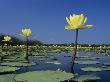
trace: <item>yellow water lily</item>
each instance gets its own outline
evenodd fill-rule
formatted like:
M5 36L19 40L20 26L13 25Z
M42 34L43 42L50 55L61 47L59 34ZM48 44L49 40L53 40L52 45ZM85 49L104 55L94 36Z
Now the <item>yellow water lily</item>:
M28 37L31 36L32 32L32 30L28 28L24 28L26 29L22 29L22 34L20 34L26 38L26 56L25 58L29 63L28 56L29 47L28 42Z
M11 37L9 36L4 36L4 40L1 41L6 41L7 42L11 40Z
M73 14L72 16L71 14L69 18L67 17L66 16L66 20L68 24L69 25L65 26L66 31L67 30L76 30L76 34L75 45L74 50L73 59L72 70L75 63L76 56L77 52L77 49L78 45L77 47L78 41L78 34L79 30L82 30L83 29L92 27L94 25L88 25L84 24L87 22L87 17L83 17L85 16L83 14L77 15Z
M77 15L73 14L72 16L71 14L69 18L66 17L66 20L68 24L69 25L65 26L65 29L68 30L81 29L79 30L92 27L94 25L87 25L85 24L87 20L87 17L83 17L85 16L83 14Z
M28 37L31 36L32 32L32 30L30 29L24 28L26 29L22 29L22 34L24 37Z

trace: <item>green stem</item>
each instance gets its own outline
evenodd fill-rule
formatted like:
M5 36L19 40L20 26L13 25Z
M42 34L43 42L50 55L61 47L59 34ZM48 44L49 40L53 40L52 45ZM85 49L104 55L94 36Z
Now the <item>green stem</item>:
M3 52L3 44L2 42L1 49Z
M6 47L7 45L6 50L6 55L8 51L8 41L5 43L7 44Z
M28 37L26 37L26 59L28 62Z
M77 52L77 48L78 40L78 29L76 29L76 34L75 45L74 56L74 62L76 57Z
M74 51L72 64L71 68L71 72L74 73L74 69L73 69L75 62L77 51L78 38L78 31L80 30L76 29L76 36L75 43L75 47Z

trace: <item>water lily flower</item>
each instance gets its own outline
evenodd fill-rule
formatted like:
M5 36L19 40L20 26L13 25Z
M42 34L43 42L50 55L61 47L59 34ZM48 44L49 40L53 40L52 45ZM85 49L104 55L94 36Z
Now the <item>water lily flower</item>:
M24 28L26 29L22 29L22 36L27 37L31 36L32 32L31 29L30 29Z
M11 37L9 36L4 36L4 40L1 40L7 42L11 40Z
M26 38L26 56L25 58L28 62L28 47L29 49L28 41L28 37L31 36L32 32L32 30L28 28L24 28L26 29L22 29L22 34L20 34Z
M94 25L88 25L84 24L87 22L87 17L83 17L85 16L83 14L79 15L72 14L74 15L72 16L71 14L69 18L66 17L66 20L68 24L69 25L65 26L66 31L67 30L72 30L76 29L81 30L83 29L92 27Z
M6 53L7 55L8 45L9 41L10 43L11 37L9 36L4 36L4 40L1 40L6 42L5 46L6 44L7 47Z
M75 43L75 47L73 57L74 55L73 60L73 62L72 65L73 63L72 68L73 69L74 64L77 52L77 47L78 35L78 31L83 29L92 27L94 25L86 25L87 19L88 18L83 16L85 15L82 14L78 15L72 14L74 15L70 15L69 19L67 16L66 19L66 20L68 24L69 25L65 26L66 31L67 30L76 30L76 36Z

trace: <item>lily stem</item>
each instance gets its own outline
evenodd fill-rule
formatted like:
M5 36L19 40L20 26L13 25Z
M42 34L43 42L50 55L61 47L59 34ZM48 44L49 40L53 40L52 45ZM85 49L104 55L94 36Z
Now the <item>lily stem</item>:
M28 43L28 37L26 37L26 59L28 62L28 46L29 48Z
M77 48L78 42L78 29L76 29L76 35L75 44L74 55L74 62L76 57L77 52Z
M72 64L71 71L75 70L73 69L75 62L77 51L78 38L78 31L80 30L76 29L76 36L75 43L75 47L74 51Z
M6 54L8 54L8 40L6 43Z

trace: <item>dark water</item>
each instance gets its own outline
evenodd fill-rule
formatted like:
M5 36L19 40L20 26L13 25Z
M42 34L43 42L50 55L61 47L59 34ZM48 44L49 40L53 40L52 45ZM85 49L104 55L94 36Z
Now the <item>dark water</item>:
M18 73L22 73L30 71L34 71L45 70L55 70L59 69L63 70L67 72L71 72L71 63L72 59L71 54L67 54L64 53L60 54L47 54L47 59L46 57L44 60L44 57L33 56L29 57L29 59L30 61L38 63L39 64L33 65L35 66L25 67L21 67L21 68L18 72ZM74 72L77 73L79 74L77 75L89 75L93 74L91 75L96 75L100 77L102 79L95 81L98 82L110 82L110 71L93 72L87 72L81 71L81 68L84 67L90 66L94 67L98 66L102 66L103 61L104 62L106 62L110 63L110 56L106 56L99 54L98 55L93 53L94 54L86 53L81 53L77 55L82 56L89 56L93 58L92 60L98 61L101 63L99 64L87 65L75 64L74 68ZM58 61L62 63L60 65L50 64L52 63L47 63L45 62L55 61L52 59L56 58L57 60ZM49 59L48 57L49 55L50 57ZM68 56L69 55L71 56Z

